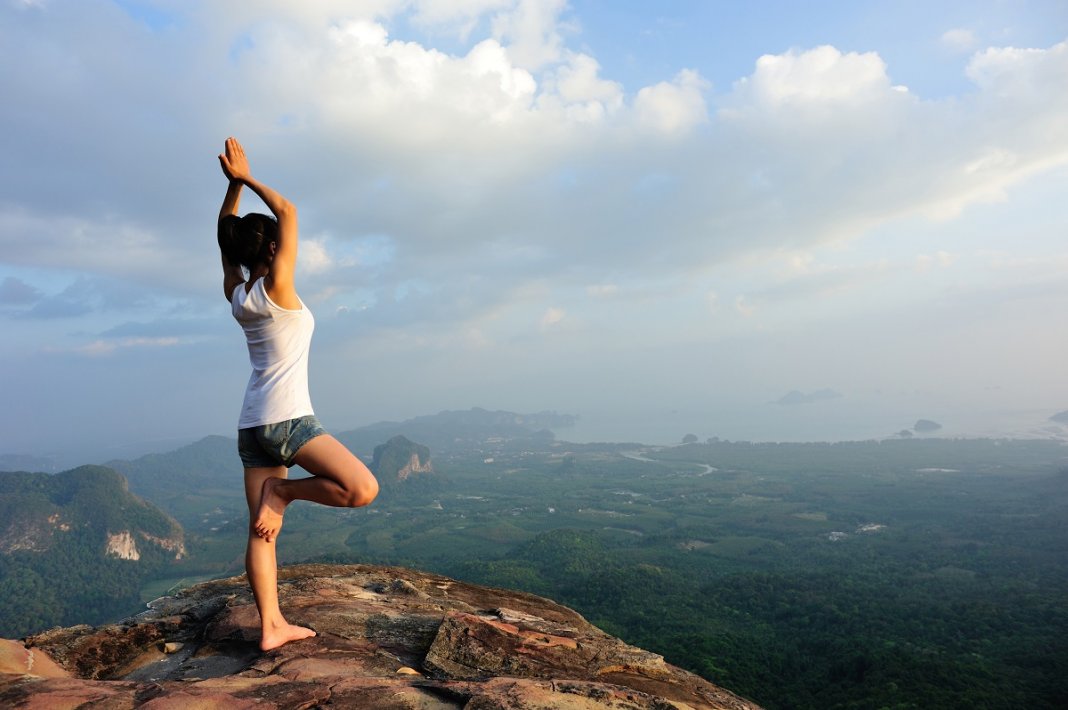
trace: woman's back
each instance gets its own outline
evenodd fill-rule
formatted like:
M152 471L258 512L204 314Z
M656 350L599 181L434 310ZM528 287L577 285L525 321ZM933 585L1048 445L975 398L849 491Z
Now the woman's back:
M308 359L315 322L312 313L298 299L299 309L287 309L275 304L266 291L264 278L260 278L246 291L245 284L236 285L232 295L232 312L245 334L252 371L247 387L238 426L244 428L293 419L313 414L308 385Z

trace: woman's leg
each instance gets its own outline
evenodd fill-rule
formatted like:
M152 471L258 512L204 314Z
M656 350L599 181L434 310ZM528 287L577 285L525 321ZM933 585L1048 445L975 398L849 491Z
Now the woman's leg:
M294 462L313 475L309 478L290 480L275 476L266 477L262 483L261 500L253 527L255 532L266 541L273 542L279 532L286 506L294 500L306 500L334 507L362 507L373 501L378 492L378 483L369 469L339 441L329 434L322 434L305 443L295 455Z
M245 561L247 574L261 620L261 650L270 650L293 640L314 636L316 632L303 627L290 625L283 616L278 605L276 547L274 537L269 541L259 536L253 526L253 515L260 509L261 494L266 480L284 480L288 472L284 466L264 468L246 468L244 477L246 497L249 509L250 521Z

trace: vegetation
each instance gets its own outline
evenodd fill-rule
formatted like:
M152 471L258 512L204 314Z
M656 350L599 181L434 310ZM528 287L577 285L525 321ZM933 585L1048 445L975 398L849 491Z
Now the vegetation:
M382 486L390 486L412 474L430 474L433 470L430 461L430 451L428 447L414 443L402 435L396 435L387 442L374 448L371 468Z
M439 496L440 510L417 498L346 520L348 550L327 555L328 559L389 562L427 568L476 582L536 592L576 608L597 625L770 708L939 708L1064 707L1068 698L1068 614L1063 593L1068 577L1068 535L1062 523L1068 510L1064 447L1048 442L912 440L842 444L777 445L722 442L630 453L647 461L594 449L503 454L499 451L438 460L438 468L448 472L451 488Z
M54 475L38 473L0 473L0 517L4 526L0 539L0 624L0 636L17 637L52 626L102 622L136 611L140 603L139 590L147 580L158 576L173 564L175 553L149 541L145 535L163 539L181 540L181 529L161 511L126 492L126 481L113 470L96 466L87 466ZM128 532L138 549L139 560L123 559L107 554L108 536Z
M532 591L573 607L604 629L770 708L1059 708L1068 706L1068 554L1068 448L1051 441L908 439L830 444L760 444L714 440L661 449L615 444L567 445L546 436L494 437L434 452L435 473L404 482L366 510L336 510L298 503L290 508L278 550L283 563L310 560L402 564L491 585ZM209 500L163 495L186 516L192 560L152 581L153 593L202 575L240 573L246 518L238 470L214 480L219 492ZM196 445L173 455L168 472L200 480ZM22 569L19 584L41 588L49 573Z

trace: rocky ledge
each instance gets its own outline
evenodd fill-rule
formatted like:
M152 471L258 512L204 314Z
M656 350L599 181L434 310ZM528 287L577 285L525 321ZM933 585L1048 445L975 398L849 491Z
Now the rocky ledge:
M0 640L0 707L71 708L79 707L172 709L314 708L518 710L529 709L595 710L600 708L664 710L691 708L759 710L755 705L597 629L572 610L531 594L481 587L409 569L366 566L299 565L280 570L280 599L289 621L314 628L319 635L264 653L258 650L258 616L244 577L210 581L153 602L146 612L116 624L95 628L84 626L51 630L17 642Z

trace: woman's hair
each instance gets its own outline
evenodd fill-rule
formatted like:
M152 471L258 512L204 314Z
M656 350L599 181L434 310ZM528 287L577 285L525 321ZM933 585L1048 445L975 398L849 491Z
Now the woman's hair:
M270 242L277 241L278 227L275 217L259 213L250 213L240 217L232 215L221 218L218 227L218 244L224 256L233 264L239 264L251 270L259 263L267 261Z

